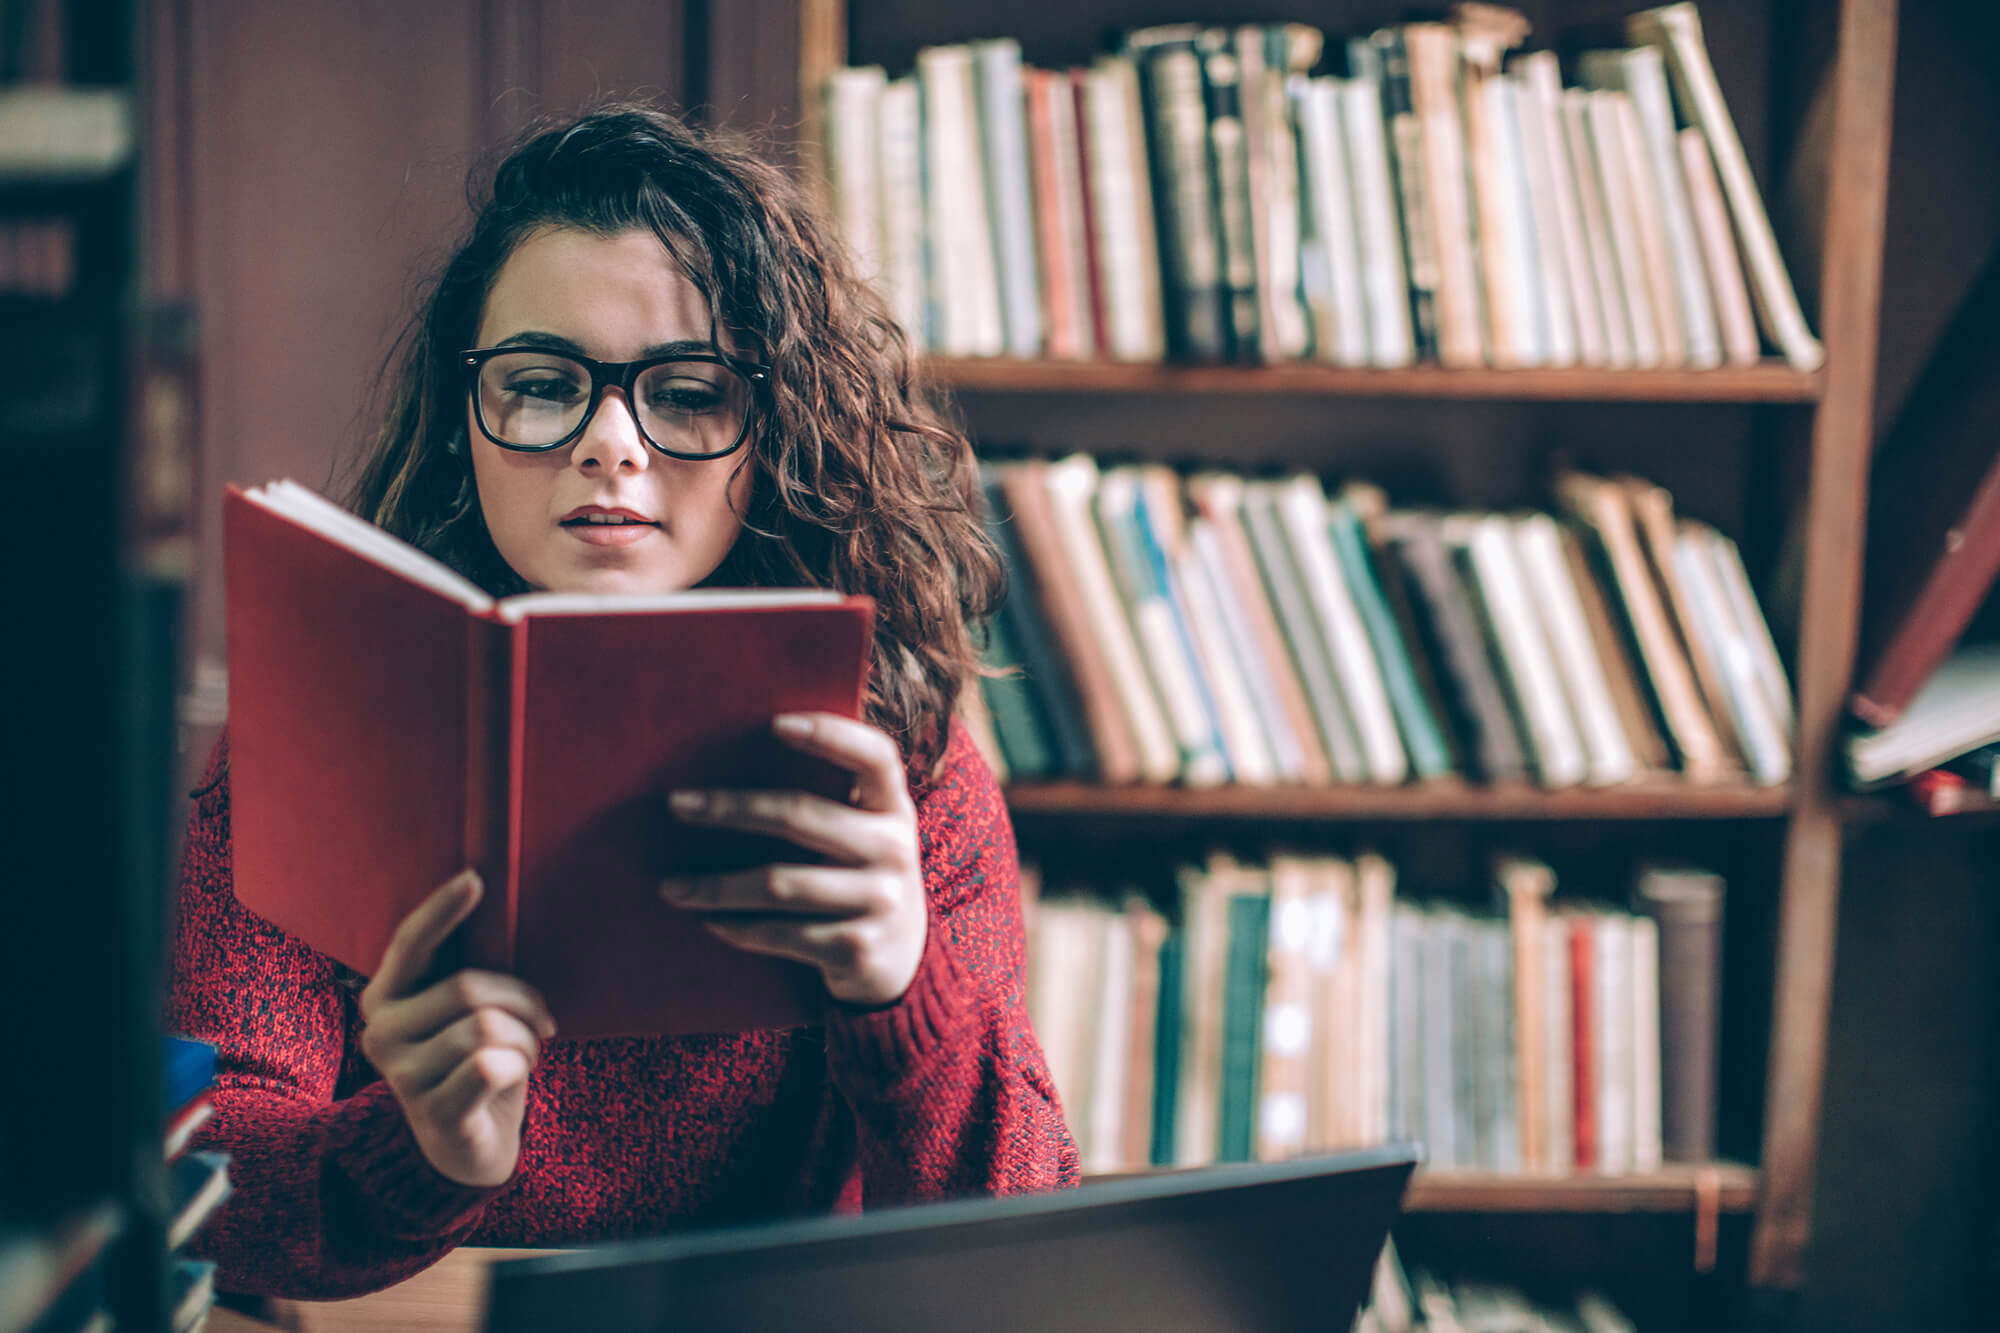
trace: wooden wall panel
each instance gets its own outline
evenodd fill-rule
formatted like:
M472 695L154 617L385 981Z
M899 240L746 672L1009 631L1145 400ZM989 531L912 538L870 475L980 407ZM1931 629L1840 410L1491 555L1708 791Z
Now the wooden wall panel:
M190 625L196 687L186 745L197 764L213 732L224 643L219 501L224 483L287 475L316 488L332 485L370 430L376 374L413 305L416 290L464 228L466 174L489 148L512 137L533 114L566 112L602 96L637 94L676 104L686 86L686 7L654 0L439 0L414 7L385 0L273 5L254 0L152 0L148 57L154 178L148 190L148 265L155 294L194 300L203 329L196 580Z

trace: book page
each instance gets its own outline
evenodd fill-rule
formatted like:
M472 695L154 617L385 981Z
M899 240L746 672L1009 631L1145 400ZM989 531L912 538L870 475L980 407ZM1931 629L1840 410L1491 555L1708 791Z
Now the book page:
M476 613L483 613L495 606L493 597L439 561L287 478L245 490L247 500L290 520L376 564L462 604Z
M663 594L609 594L546 592L519 594L497 602L498 617L505 623L517 623L530 616L624 613L640 614L679 610L716 610L830 605L844 601L844 594L830 590L799 588L721 588L695 589Z

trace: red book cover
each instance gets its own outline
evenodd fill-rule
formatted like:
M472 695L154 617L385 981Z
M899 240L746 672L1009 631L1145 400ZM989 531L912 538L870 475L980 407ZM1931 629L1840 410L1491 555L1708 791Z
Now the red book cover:
M1594 1083L1596 1077L1592 1044L1594 1015L1592 1001L1594 977L1591 924L1588 915L1578 914L1570 918L1570 946L1573 1036L1573 1075L1572 1080L1574 1165L1579 1171L1594 1169L1597 1164L1597 1144Z
M769 719L788 710L859 715L874 615L870 599L799 590L705 591L655 599L532 595L495 602L436 562L295 486L281 485L224 500L235 892L243 904L342 964L369 975L401 918L465 864L479 868L486 892L458 938L458 964L512 972L541 990L566 1036L730 1031L814 1022L824 996L811 968L733 949L655 893L665 874L806 857L790 843L683 825L667 812L665 794L677 788L801 788L844 797L852 776L775 740Z
M1905 544L1930 562L1913 597L1906 591L1889 604L1898 610L1862 684L1849 701L1853 713L1869 726L1886 727L1895 721L1957 643L2000 574L2000 453L1996 453L1973 495L1955 521L1927 546L1912 540ZM1909 549L1883 557L1910 561Z

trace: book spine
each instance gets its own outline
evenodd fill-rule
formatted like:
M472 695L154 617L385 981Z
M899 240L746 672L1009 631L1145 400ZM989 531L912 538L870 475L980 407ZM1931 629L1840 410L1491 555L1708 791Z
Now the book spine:
M1595 1170L1599 1164L1597 1103L1598 1063L1595 1028L1600 1020L1595 994L1592 919L1588 913L1576 913L1568 918L1568 939L1570 966L1573 1156L1575 1168L1581 1171Z
M1635 896L1638 904L1657 924L1663 1156L1671 1162L1705 1162L1714 1158L1724 882L1707 872L1654 868L1641 873Z
M879 97L879 159L882 284L890 309L903 329L913 352L921 353L932 344L927 273L927 245L921 93L914 77L890 81Z
M1554 238L1544 242L1545 262L1559 267L1574 327L1577 360L1588 366L1605 366L1608 354L1602 310L1591 265L1581 197L1562 122L1559 63L1553 52L1541 51L1522 56L1517 63L1522 81L1523 132L1540 142L1552 183L1550 206Z
M1382 106L1407 266L1409 308L1415 354L1421 360L1435 360L1438 355L1437 299L1438 263L1435 234L1424 171L1421 129L1412 103L1408 55L1403 33L1399 28L1385 28L1375 33L1368 42L1379 63Z
M1517 145L1521 167L1518 179L1517 205L1532 236L1527 250L1539 279L1537 287L1546 365L1568 366L1578 363L1579 351L1569 268L1563 249L1563 231L1560 210L1563 189L1546 135L1545 109L1526 79L1517 74L1506 77L1510 136Z
M1719 185L1701 131L1691 127L1678 130L1674 141L1686 179L1691 214L1715 304L1724 359L1731 365L1753 365L1759 359L1760 349L1749 293Z
M1557 122L1576 191L1584 254L1590 273L1589 290L1604 337L1604 364L1615 369L1634 365L1630 310L1625 299L1622 278L1611 237L1610 217L1602 173L1598 167L1589 125L1588 93L1572 88L1556 93Z
M1636 198L1630 182L1619 108L1623 95L1606 89L1583 93L1589 141L1602 187L1611 251L1616 261L1620 290L1623 295L1631 338L1633 364L1641 368L1659 368L1665 361L1641 237Z
M1241 363L1260 360L1261 327L1249 177L1250 146L1246 135L1240 66L1225 29L1205 31L1198 45L1203 57L1210 162L1214 183L1226 299L1230 359Z
M1221 245L1209 164L1209 127L1203 93L1201 60L1191 44L1162 48L1144 59L1141 69L1165 261L1166 328L1174 354L1183 359L1200 362L1222 361L1227 356L1226 291L1221 270Z
M1448 776L1452 760L1450 750L1425 698L1407 645L1390 609L1376 572L1361 521L1347 503L1336 501L1328 507L1328 527L1334 551L1381 670L1381 675L1415 776L1424 779Z
M999 38L973 44L991 231L995 242L1006 351L1017 358L1032 358L1042 353L1043 333L1035 239L1030 209L1030 168L1020 46L1013 38Z
M1380 368L1410 365L1416 354L1410 322L1410 302L1396 196L1382 111L1382 94L1379 77L1339 79L1340 117L1351 172L1368 331L1369 363Z
M1664 222L1665 213L1657 182L1648 161L1639 120L1630 94L1617 92L1611 100L1626 186L1632 201L1632 214L1660 348L1662 365L1675 368L1691 366L1686 312L1675 284L1674 265Z
M1481 334L1479 283L1467 186L1467 172L1456 81L1457 40L1452 29L1439 23L1411 23L1402 29L1408 52L1412 98L1421 132L1425 191L1438 256L1437 315L1440 361L1450 368L1482 367L1487 357Z
M869 282L879 281L883 275L881 151L880 103L885 86L884 70L879 66L839 69L829 78L824 93L827 147L826 162L838 224L860 275Z

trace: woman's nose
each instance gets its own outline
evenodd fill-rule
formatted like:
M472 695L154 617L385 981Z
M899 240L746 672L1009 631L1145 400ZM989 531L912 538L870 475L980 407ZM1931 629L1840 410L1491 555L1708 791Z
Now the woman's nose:
M649 450L638 428L635 416L628 400L621 390L606 388L590 421L573 448L572 463L579 467L599 466L611 471L622 467L641 468L648 462Z

